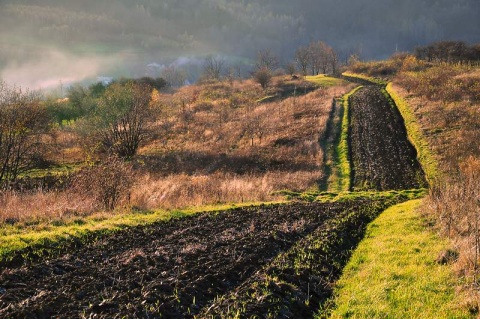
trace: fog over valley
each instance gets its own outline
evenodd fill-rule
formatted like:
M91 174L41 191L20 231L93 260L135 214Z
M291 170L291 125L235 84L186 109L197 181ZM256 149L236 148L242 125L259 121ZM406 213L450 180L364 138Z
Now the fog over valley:
M480 42L480 2L476 0L422 0L418 1L370 0L347 1L343 0L261 0L242 1L224 0L86 0L82 1L38 0L0 0L0 78L7 82L36 89L56 87L83 80L95 81L99 77L121 77L160 76L165 68L183 69L189 81L195 81L201 69L203 59L210 54L221 56L229 66L248 72L259 50L269 49L280 58L282 66L292 61L296 48L315 40L324 41L335 49L342 61L354 53L365 59L386 58L396 51L410 51L417 46L440 40L460 40L469 43Z

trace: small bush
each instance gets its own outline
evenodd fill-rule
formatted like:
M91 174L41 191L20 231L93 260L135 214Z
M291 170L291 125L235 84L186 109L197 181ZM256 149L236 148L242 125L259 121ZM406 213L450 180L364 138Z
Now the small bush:
M124 162L117 157L111 156L98 165L93 166L83 169L74 179L72 185L72 190L76 193L82 194L85 197L94 201L98 207L107 210L113 210L123 201L127 201L130 196L130 192L133 182L133 175L132 166Z
M262 88L265 89L270 85L272 78L272 74L270 70L266 68L262 68L260 69L254 73L254 80L261 85Z

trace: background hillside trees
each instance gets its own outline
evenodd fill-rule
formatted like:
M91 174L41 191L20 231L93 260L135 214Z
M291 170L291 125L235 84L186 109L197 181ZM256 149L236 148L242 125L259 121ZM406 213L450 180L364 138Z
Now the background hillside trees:
M302 47L297 48L295 55L296 61L298 65L300 70L301 70L303 75L305 76L307 75L307 71L309 64L309 51L307 47Z
M451 63L468 62L480 62L480 45L468 45L464 42L460 41L442 41L440 42L436 42L426 46L420 46L415 49L415 56L419 59L431 62L439 61Z
M264 49L266 50L259 51L257 55L257 61L255 66L256 70L265 69L263 68L273 71L278 68L279 64L279 58L269 49Z
M298 65L303 74L306 75L309 69L311 75L318 75L320 72L324 74L329 73L336 73L338 66L338 55L334 49L322 41L315 41L306 46L301 46L296 50L295 54L295 58Z

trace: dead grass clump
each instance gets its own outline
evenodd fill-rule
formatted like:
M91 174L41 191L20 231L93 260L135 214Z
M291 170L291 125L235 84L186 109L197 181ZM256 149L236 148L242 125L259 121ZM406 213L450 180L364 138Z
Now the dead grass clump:
M6 223L10 224L30 222L33 220L60 220L67 219L73 216L82 216L90 214L95 211L95 205L91 198L82 198L77 194L69 192L45 192L40 190L33 193L22 193L10 191L0 193L0 223Z
M305 171L288 173L280 172L270 172L263 175L240 175L219 172L211 175L191 176L183 174L157 178L147 175L142 178L132 190L131 199L131 204L144 209L163 208L170 209L224 203L263 201L272 201L282 198L274 192L285 189L304 190L315 184L322 176L321 172L309 172Z
M82 169L74 178L72 184L72 190L84 198L93 200L100 209L113 210L116 206L122 202L129 201L130 191L134 178L131 165L114 156L110 156L98 165L93 166Z

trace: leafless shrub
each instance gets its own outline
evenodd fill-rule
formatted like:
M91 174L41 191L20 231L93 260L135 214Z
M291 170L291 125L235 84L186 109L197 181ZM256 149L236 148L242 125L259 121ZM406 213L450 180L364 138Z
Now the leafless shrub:
M133 174L131 165L124 162L117 157L111 156L98 165L96 165L83 169L74 179L72 189L75 192L81 194L86 198L90 198L96 203L98 207L107 210L113 210L117 205L123 201L128 201L130 196L130 190L133 184Z
M13 87L13 88L8 87L5 83L0 81L0 188L5 189L9 188L10 183L15 181L21 173L31 168L41 159L45 144L45 133L49 130L50 124L50 120L45 107L41 105L38 94Z
M259 84L260 84L263 89L265 89L270 85L272 78L273 77L271 72L268 68L264 67L262 68L261 68L254 73L254 80Z

